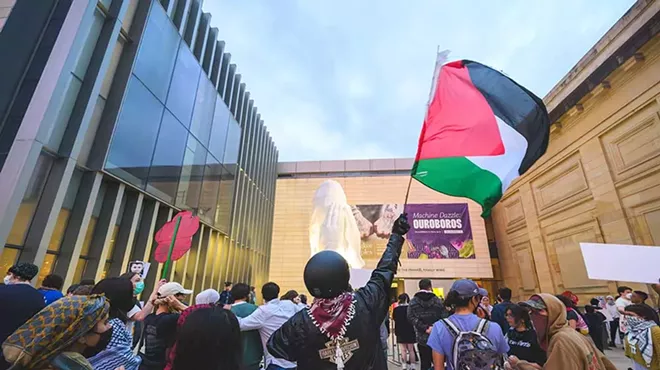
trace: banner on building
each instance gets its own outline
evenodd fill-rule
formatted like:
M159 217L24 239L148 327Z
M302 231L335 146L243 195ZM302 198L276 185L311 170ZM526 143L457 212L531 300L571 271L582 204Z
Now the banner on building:
M405 206L411 228L406 237L406 241L400 259L422 260L455 259L474 259L475 255L473 239L467 203L450 204L409 204ZM361 234L361 257L366 260L378 260L384 250L395 220L404 210L404 206L400 204L381 204L379 205L356 205L352 207L354 216Z

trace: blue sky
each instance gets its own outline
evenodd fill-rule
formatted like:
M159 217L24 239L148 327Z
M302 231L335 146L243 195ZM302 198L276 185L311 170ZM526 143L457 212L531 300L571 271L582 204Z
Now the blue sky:
M542 98L633 4L633 0L456 1L326 0L204 0L204 11L213 14L211 25L219 29L219 38L226 41L226 46L277 145L281 161L385 158L414 156L428 96L437 46L451 50L450 59L472 59L501 70Z

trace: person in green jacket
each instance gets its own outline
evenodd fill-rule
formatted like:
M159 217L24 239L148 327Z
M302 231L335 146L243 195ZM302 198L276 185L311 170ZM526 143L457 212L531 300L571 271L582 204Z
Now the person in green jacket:
M242 331L243 351L243 368L240 370L256 370L260 369L260 363L263 357L263 348L258 330ZM234 300L231 310L238 318L245 318L259 308L255 305L247 302L250 296L250 288L247 284L238 283L233 286L231 290L231 295Z

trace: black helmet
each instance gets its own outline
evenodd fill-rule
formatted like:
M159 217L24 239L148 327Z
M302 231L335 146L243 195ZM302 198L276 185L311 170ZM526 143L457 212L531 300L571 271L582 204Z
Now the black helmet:
M347 261L338 253L330 250L326 250L318 253L311 257L306 266L304 272L304 281L307 288L311 295L318 298L331 298L335 297L349 289L350 270Z

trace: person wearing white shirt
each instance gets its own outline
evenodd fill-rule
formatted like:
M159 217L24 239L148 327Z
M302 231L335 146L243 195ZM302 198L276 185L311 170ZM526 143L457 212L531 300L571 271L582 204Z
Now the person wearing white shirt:
M266 303L260 307L250 315L244 318L238 318L241 331L258 330L261 338L262 344L264 348L266 370L295 369L297 366L295 362L291 362L271 356L267 350L266 345L271 335L276 331L288 320L303 308L291 301L277 299L280 289L278 285L272 282L268 282L262 288L262 295Z
M615 299L611 296L606 296L606 309L612 319L609 324L610 336L610 340L609 347L616 347L615 343L619 327L619 322L620 314L615 303Z
M627 318L627 314L625 310L626 307L632 304L631 300L632 296L632 288L625 286L620 286L617 290L620 296L616 299L615 303L617 310L620 315L619 322L619 333L621 341L623 342L623 338L628 331Z

